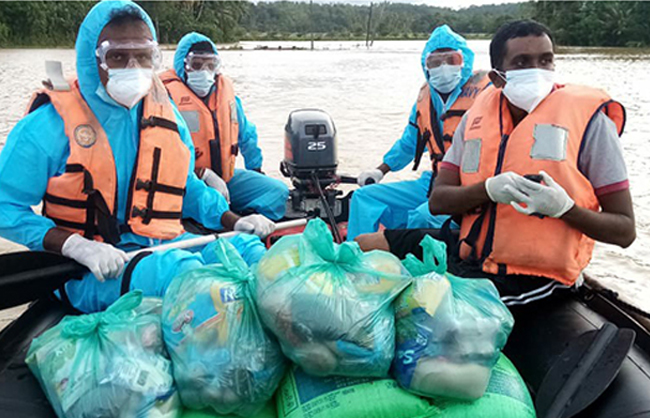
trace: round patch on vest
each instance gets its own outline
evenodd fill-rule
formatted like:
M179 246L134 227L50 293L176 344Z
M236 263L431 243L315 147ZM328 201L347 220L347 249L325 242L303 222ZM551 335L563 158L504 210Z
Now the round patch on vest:
M74 138L78 145L85 148L88 148L92 146L96 143L97 137L96 133L93 127L89 125L80 125L75 129L74 134Z

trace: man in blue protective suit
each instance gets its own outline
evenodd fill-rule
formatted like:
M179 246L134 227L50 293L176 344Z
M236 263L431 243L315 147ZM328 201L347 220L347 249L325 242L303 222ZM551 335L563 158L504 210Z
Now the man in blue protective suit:
M233 211L240 213L257 212L275 220L279 219L284 215L289 192L287 186L279 180L265 176L262 172L262 153L257 144L258 139L255 125L246 118L240 98L235 95L232 82L227 76L221 73L222 60L215 45L207 36L193 32L186 35L180 40L174 58L174 68L167 71L160 76L190 129L196 152L196 168L198 176L229 199ZM235 169L235 161L240 149L247 169Z
M441 25L433 31L421 55L421 62L426 81L410 114L409 121L402 136L385 155L383 163L376 168L362 172L358 177L358 183L362 187L353 194L350 209L348 232L348 239L352 240L361 234L376 232L381 223L388 229L408 228L439 228L447 217L431 215L428 208L428 196L437 172L437 165L450 145L455 129L466 110L470 107L476 96L490 83L486 72L473 72L474 53L470 50L464 38L454 32L446 25ZM413 170L417 170L425 148L431 157L432 169L424 172L419 180L377 185L387 172L400 170L414 160Z
M130 289L141 289L146 295L163 296L168 284L177 274L215 260L208 247L197 253L179 250L169 250L131 261L125 270L126 251L186 238L180 217L192 218L212 229L225 229L251 233L238 235L231 241L249 263L257 262L265 249L258 237L271 233L276 225L261 215L239 216L230 211L224 197L195 176L191 134L154 72L160 59L154 27L148 15L135 3L128 1L104 1L94 6L80 26L76 44L77 80L69 84L51 75L52 88L39 94L31 105L31 112L14 127L0 156L0 236L24 245L33 250L51 250L75 260L91 270L83 279L68 282L59 294L84 313L102 310ZM43 215L35 214L31 208L44 200Z

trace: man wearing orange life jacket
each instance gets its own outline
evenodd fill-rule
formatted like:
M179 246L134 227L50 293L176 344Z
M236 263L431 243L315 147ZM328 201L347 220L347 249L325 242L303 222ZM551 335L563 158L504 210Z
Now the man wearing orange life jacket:
M262 173L262 153L257 144L258 139L255 125L247 119L240 100L234 93L232 81L221 72L221 58L214 43L206 36L193 32L184 36L179 42L174 58L174 68L162 73L160 77L189 127L194 143L197 175L227 198L233 210L239 213L256 212L275 220L281 219L285 212L288 189L285 184ZM235 169L236 157L241 149L246 169Z
M493 86L484 91L461 121L450 148L444 158L429 202L431 213L455 215L461 223L460 243L444 230L388 230L365 237L360 244L364 250L386 249L403 258L409 252L422 256L420 242L425 234L448 241L452 273L466 277L489 276L496 285L506 306L516 307L569 294L568 290L580 285L582 271L590 261L594 240L626 247L635 240L634 215L625 163L619 138L625 123L625 113L622 105L610 98L604 91L585 86L554 84L554 47L550 30L535 21L515 21L501 26L490 44Z
M12 130L0 155L0 236L36 250L56 251L75 260L91 270L82 280L69 281L58 293L80 311L89 312L105 309L123 293L133 289L141 289L146 295L163 296L169 283L177 274L213 261L208 247L203 253L173 250L134 259L125 270L126 251L158 244L163 241L185 239L180 217L192 218L213 229L232 229L263 235L272 232L274 224L260 214L241 218L230 211L224 197L197 178L193 169L193 147L188 129L154 71L160 56L151 19L136 3L129 1L100 2L92 8L80 27L76 48L78 79L66 83L60 73L51 73L51 88L36 95L26 116ZM239 235L232 241L248 262L255 262L265 250L263 244L253 235ZM34 213L30 207L44 203L42 215Z
M473 72L474 55L464 39L445 24L433 31L421 55L421 64L426 80L412 109L408 124L402 136L385 155L382 164L376 168L364 171L357 178L362 189L356 190L352 197L348 227L348 240L376 231L381 224L387 228L431 228L439 226L447 217L433 217L429 211L427 200L440 161L451 144L451 139L462 116L472 104L476 97L489 83L487 72ZM413 160L416 171L426 150L429 154L432 166L421 175L419 180L390 183L378 185L369 183L379 183L387 172L401 170Z

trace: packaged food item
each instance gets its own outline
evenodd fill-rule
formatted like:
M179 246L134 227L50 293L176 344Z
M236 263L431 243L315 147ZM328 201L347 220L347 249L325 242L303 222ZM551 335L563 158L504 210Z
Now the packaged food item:
M423 262L410 255L403 263L414 276L413 284L401 294L395 304L396 313L397 351L393 366L394 375L404 388L422 396L438 396L469 400L480 398L487 388L492 368L497 362L514 324L514 319L505 305L501 302L495 286L488 279L461 279L446 272L446 251L445 244L428 236L423 240Z
M355 242L347 242L339 245L334 243L330 231L322 220L316 219L309 222L303 234L281 238L260 261L256 270L256 302L265 325L278 337L284 353L308 373L321 376L333 375L386 377L394 352L394 313L391 302L410 282L410 276L397 258L390 253L379 251L363 253Z
M272 396L284 373L286 361L278 345L264 331L253 301L250 288L253 278L249 268L232 245L225 240L220 240L214 245L215 257L220 263L189 271L175 278L170 285L164 298L163 311L163 333L166 345L172 359L175 378L183 404L189 408L197 410L208 408L218 414L235 414L246 417L251 417L257 414Z
M66 317L58 324L33 341L25 361L36 377L59 418L85 418L89 417L118 418L142 417L147 418L175 418L181 413L181 406L172 376L171 363L166 354L162 338L160 314L162 301L155 298L143 298L140 291L132 291L119 299L104 312L86 315Z

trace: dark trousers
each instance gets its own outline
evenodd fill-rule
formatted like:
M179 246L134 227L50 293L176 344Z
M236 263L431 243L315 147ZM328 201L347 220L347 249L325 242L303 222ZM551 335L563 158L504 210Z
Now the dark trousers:
M571 292L575 287L565 285L557 281L548 278L524 275L494 275L483 272L478 264L471 264L460 260L457 253L458 241L457 232L442 229L398 229L394 230L385 230L384 234L391 252L403 260L409 252L421 260L424 255L420 243L425 236L429 235L436 239L446 242L448 247L448 269L450 273L463 278L488 278L494 283L501 296L501 300L510 308L513 313L525 311L531 303L536 306L543 300L548 301L558 298L565 298L570 296Z

